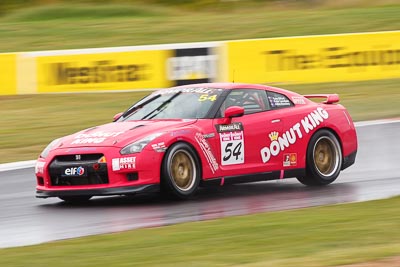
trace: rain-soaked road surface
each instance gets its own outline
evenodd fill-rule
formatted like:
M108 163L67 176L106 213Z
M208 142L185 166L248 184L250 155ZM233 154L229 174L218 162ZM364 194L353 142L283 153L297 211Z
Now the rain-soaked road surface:
M359 149L356 164L343 172L333 184L322 188L309 188L302 185L295 179L226 186L219 188L201 189L194 199L187 201L169 201L161 199L158 195L147 195L132 197L117 197L95 198L84 206L70 206L55 198L43 199L35 199L35 180L33 168L0 172L0 248L35 244L49 241L95 234L120 231L142 227L158 226L190 221L205 220L229 216L279 210L283 210L339 203L361 201L384 198L400 194L400 122L358 126Z

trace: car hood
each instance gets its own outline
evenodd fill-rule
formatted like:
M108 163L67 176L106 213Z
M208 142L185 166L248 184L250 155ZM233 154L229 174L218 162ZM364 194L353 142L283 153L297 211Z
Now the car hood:
M195 123L197 120L189 120L155 120L137 121L115 122L102 125L86 129L77 133L62 138L61 143L56 147L59 148L85 147L102 146L112 146L121 147L133 142L153 133L166 132Z

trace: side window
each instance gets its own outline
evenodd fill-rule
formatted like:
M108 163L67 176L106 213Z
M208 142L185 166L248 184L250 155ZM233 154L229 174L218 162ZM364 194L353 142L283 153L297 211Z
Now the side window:
M254 113L265 111L271 109L269 104L266 91L262 90L250 89L238 89L236 90L232 90L227 97L221 106L219 113L220 117L223 116L224 112L228 107L233 106L239 106L244 108L245 114L249 114Z
M268 96L269 106L270 104L271 109L277 109L290 107L294 106L292 102L284 95L274 92L267 92Z

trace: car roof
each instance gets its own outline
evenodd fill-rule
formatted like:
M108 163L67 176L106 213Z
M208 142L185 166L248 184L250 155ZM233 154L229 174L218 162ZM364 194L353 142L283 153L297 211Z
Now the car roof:
M294 92L284 89L276 87L265 85L260 84L242 83L236 83L227 82L223 83L204 83L194 84L182 85L174 88L215 88L227 90L244 89L255 89L268 90L274 92L281 93L285 94L289 96L300 96L298 93Z

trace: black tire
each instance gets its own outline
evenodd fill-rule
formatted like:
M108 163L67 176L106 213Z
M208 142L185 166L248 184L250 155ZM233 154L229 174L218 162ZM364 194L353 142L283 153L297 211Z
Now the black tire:
M88 202L91 198L93 196L64 196L62 197L58 197L62 200L68 203L73 204L82 204Z
M335 181L339 174L340 173L343 160L341 146L338 140L334 134L327 130L320 130L313 135L308 145L306 159L306 177L296 177L301 183L310 186L318 186L327 185Z
M194 195L199 185L201 178L201 174L199 160L196 153L192 147L185 143L175 143L169 148L164 157L161 172L161 189L164 194L175 199L186 199Z

